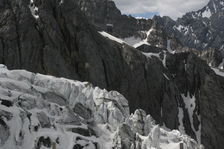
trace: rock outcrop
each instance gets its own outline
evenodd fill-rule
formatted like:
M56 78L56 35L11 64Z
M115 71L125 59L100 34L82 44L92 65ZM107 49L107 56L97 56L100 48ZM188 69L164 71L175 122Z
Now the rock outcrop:
M170 71L171 74L173 74L175 83L182 94L183 101L178 102L184 110L184 118L186 115L190 119L184 119L183 124L185 127L185 132L189 134L195 131L196 138L201 138L202 144L204 144L206 148L217 148L221 147L221 143L224 138L222 137L223 129L219 126L223 125L222 117L224 113L222 109L223 103L223 91L221 91L223 87L223 78L216 76L214 72L210 68L210 67L205 65L205 62L199 59L193 54L188 53L182 54L182 53L176 54L176 57L172 57L167 56L167 67ZM213 125L217 125L214 131L208 131ZM219 137L217 138L212 134L216 133ZM199 132L201 128L201 135ZM214 115L218 116L216 117L215 119ZM190 125L191 129L188 129ZM216 118L219 117L217 120Z
M90 21L97 29L106 31L107 29L107 25L112 25L114 30L110 33L120 38L131 37L131 36L136 37L143 38L145 34L142 35L141 31L145 31L149 29L152 24L152 20L148 19L149 20L143 19L137 19L131 16L123 15L122 15L120 11L116 6L113 0L78 0L77 2L82 11L88 17Z

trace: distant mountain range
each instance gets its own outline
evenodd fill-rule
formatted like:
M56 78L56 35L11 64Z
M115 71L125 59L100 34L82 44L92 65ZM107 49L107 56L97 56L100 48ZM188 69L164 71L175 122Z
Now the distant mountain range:
M138 42L142 39L146 38L146 34L148 30L152 27L156 25L163 33L154 37L152 41L149 41L149 44L156 45L155 41L162 42L163 46L161 47L166 47L167 42L165 38L171 39L171 47L177 51L188 51L190 50L197 53L201 57L208 62L209 65L220 68L223 67L224 49L224 7L224 0L211 0L206 6L201 9L197 11L187 13L183 17L179 18L175 21L170 18L166 16L164 17L156 16L151 19L135 19L134 17L123 15L121 13L116 7L113 1L103 0L88 0L84 1L80 0L79 4L81 8L84 12L90 19L93 24L100 30L106 30L106 24L110 23L114 25L114 30L112 34L117 37L125 39L131 42ZM134 36L136 40L132 41ZM164 41L157 41L162 40Z

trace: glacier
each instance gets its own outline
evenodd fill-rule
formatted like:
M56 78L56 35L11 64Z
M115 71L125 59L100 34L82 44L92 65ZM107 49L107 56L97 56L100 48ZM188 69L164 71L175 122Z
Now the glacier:
M169 131L157 125L153 118L144 111L140 109L136 110L133 114L130 114L128 102L123 95L115 91L109 91L95 87L91 84L87 82L82 82L34 73L23 70L8 70L6 66L0 64L0 149L90 149L178 149L201 149L204 147L188 136L183 134L176 130Z

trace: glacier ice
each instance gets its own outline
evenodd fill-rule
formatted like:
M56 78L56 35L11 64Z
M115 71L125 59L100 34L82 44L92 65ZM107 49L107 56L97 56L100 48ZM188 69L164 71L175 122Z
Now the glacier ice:
M74 81L63 78L58 78L51 76L36 74L23 70L8 70L6 66L0 64L0 149L43 149L47 148L58 149L77 149L81 148L86 149L123 149L175 149L183 146L187 149L196 149L201 147L194 140L176 130L170 132L163 129L158 126L151 116L146 114L145 111L139 109L130 115L128 102L122 95L115 91L108 91L94 86L87 82Z

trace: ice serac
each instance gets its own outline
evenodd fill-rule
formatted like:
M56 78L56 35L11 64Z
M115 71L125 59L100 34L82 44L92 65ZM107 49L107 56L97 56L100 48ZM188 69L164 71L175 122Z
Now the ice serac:
M177 131L168 132L156 125L153 119L142 110L137 110L133 115L129 115L129 109L128 102L122 95L115 91L108 92L97 87L93 87L90 83L84 82L74 81L62 78L58 78L36 74L23 70L13 70L9 71L4 65L0 65L0 142L0 149L14 149L18 148L29 149L40 149L44 148L63 149L116 149L131 149L160 148L164 149L173 144L177 146L181 145L188 149L194 149L199 148L199 144L188 136L181 134Z

